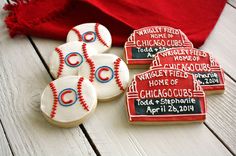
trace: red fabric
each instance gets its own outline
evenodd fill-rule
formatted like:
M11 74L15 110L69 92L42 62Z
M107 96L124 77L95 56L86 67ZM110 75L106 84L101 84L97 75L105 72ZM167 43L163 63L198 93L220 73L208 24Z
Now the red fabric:
M8 16L6 17L5 21L9 29L9 32L12 37L18 34L22 34L55 39L65 40L68 32L73 26L84 23L91 22L97 22L102 24L108 28L111 32L114 46L122 46L134 29L136 29L147 26L156 25L164 25L179 28L186 34L193 43L195 47L201 46L213 28L226 2L226 0L176 0L146 0L142 1L128 0L119 0L115 1L107 0L88 0L84 1L80 0L15 0L15 4L7 5L3 8L10 11Z

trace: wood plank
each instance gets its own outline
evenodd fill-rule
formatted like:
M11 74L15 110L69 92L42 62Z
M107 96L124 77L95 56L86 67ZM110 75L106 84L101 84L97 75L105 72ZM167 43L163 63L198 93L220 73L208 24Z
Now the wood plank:
M236 79L236 74L235 70L236 62L235 60L236 56L235 52L236 46L235 42L236 40L236 9L229 5L226 5L215 27L203 46L202 45L201 49L206 50L212 53L219 61L222 66L229 75ZM206 122L215 132L229 147L236 154L236 129L235 131L236 123L236 110L234 106L236 101L235 102L236 96L236 85L231 79L226 76L226 91L224 95L212 96L208 98L209 105L208 106L208 119Z
M228 77L226 77L226 87L225 94L221 95L216 95L207 97L208 105L208 113L206 123L224 142L232 150L235 155L236 151L236 106L235 108L236 100L236 83L233 81Z
M180 155L231 155L228 151L210 131L206 127L204 124L196 124L160 126L140 126L128 124L127 116L125 106L124 95L118 99L108 102L102 103L100 102L95 112L91 118L83 124L99 151L103 155L174 155L177 153ZM47 64L48 64L51 51L57 46L64 42L37 38L33 38L33 40ZM109 53L114 53L121 57L123 49L121 48L112 48ZM131 70L131 74L132 74L142 71L140 70Z
M236 69L235 71L236 63L235 59L236 57L236 51L235 53L236 46L236 42L235 44L236 38L236 9L227 4L226 5L215 27L208 38L205 43L201 48L202 49L211 52L219 61L222 66L226 72L230 74L235 80L236 78Z
M12 154L8 143L5 135L4 132L2 125L0 125L0 151L1 155L6 156L12 156Z
M18 37L11 40L8 36L7 29L3 23L3 19L6 13L2 10L0 12L0 79L1 77L0 86L0 118L4 127L13 151L15 155L95 155L94 152L83 133L79 127L72 129L62 129L50 126L41 114L39 106L40 104L40 95L45 87L51 80L46 70L28 39L24 37ZM0 0L0 7L2 8L4 2Z

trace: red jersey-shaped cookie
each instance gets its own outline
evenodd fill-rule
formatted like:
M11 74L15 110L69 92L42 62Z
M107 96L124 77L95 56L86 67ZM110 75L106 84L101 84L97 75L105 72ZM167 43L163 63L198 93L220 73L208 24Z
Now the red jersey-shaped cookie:
M143 123L152 122L162 123L165 122L179 122L202 121L205 119L206 107L205 95L203 90L193 74L179 70L175 69L154 69L135 75L133 80L128 88L127 95L127 106L129 118L129 121L133 123L138 122L145 122Z
M154 60L151 65L150 69L159 68L168 68L179 69L184 71L193 73L199 82L205 92L210 93L220 93L224 91L224 74L223 69L220 68L219 64L209 53L193 48L174 48L163 52L157 53Z
M193 47L192 43L191 43L183 32L179 29L175 29L171 27L163 26L152 26L148 27L145 27L134 31L130 36L125 44L124 49L126 61L127 64L130 65L145 67L145 65L149 65L152 61L154 55L159 52L163 51L170 48L177 47Z

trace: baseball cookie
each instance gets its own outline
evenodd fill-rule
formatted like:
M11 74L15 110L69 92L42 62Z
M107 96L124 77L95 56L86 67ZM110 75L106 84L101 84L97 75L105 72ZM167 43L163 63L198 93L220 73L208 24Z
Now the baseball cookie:
M97 92L98 100L108 100L113 98L119 95L123 92L124 92L128 84L129 80L129 71L126 64L125 64L123 60L115 55L109 54L100 54L92 56L91 55L90 64L83 64L78 72L79 75L89 79L95 87Z
M182 122L186 122L201 121L205 120L206 108L206 103L204 91L198 82L193 74L176 69L161 68L159 69L154 69L135 75L129 87L126 95L127 101L127 107L129 119L130 123L163 123Z
M97 54L97 51L95 50L90 46L84 43L76 41L72 42L71 42L61 45L54 50L51 55L49 68L52 75L55 79L59 77L73 75L77 75L78 71L78 70L82 64L87 63L88 63L88 60L91 55Z
M207 94L219 93L223 93L224 91L224 74L223 69L221 69L218 62L208 53L204 51L193 48L174 48L156 54L154 60L151 65L150 69L159 68L166 68L179 69L188 72L193 73L199 82L203 89Z
M164 50L175 47L193 47L192 43L189 40L183 32L179 29L175 29L171 27L163 26L151 26L149 27L145 27L134 31L130 36L125 44L124 49L124 55L126 59L126 63L130 66L133 67L149 67L149 66L153 59L153 56L157 53Z
M74 27L70 30L67 36L67 42L74 41L80 41L90 45L98 51L98 53L102 53L106 51L111 48L112 40L111 35L107 28L102 25L98 23L86 23Z
M95 110L97 103L97 98L95 89L90 81L79 76L66 76L53 81L46 87L41 97L41 110L48 121L53 124L60 127L72 127L76 126L80 124Z

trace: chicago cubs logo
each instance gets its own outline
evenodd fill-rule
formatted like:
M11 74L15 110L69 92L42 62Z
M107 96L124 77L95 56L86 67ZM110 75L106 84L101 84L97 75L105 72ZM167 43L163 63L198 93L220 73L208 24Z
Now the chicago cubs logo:
M114 75L114 73L111 67L106 66L102 66L98 68L95 73L95 76L98 81L102 83L106 83L113 79Z
M67 88L63 90L59 93L58 98L59 103L63 106L70 106L74 104L75 104L78 99L78 98L77 94L75 90L71 88Z
M85 32L82 36L82 40L87 43L92 42L94 42L96 39L96 33L91 31L87 31L89 32Z
M83 58L81 54L77 52L72 52L70 53L65 57L65 61L66 65L70 66L71 67L77 67L81 65L83 61Z

